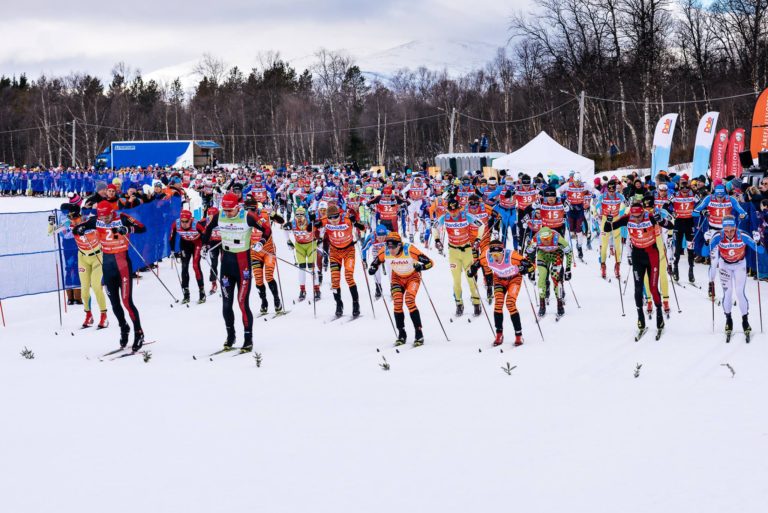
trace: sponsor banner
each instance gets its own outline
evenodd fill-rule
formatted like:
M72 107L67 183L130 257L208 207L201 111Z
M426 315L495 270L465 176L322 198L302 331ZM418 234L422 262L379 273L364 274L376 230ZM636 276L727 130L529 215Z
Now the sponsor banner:
M712 146L716 130L719 112L707 112L701 119L698 125L695 142L692 169L692 176L699 176L706 175L709 165Z

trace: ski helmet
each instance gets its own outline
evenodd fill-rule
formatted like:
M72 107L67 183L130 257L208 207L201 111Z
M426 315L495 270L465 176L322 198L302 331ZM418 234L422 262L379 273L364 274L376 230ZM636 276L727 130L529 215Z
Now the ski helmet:
M97 218L107 218L111 217L115 209L111 203L107 201L100 201L97 206Z
M386 226L382 225L384 224L379 224L376 228L375 232L376 236L383 237L388 236L386 235L390 232L389 231Z
M193 217L191 211L187 210L182 210L180 213L180 220L184 221L188 221L192 220Z

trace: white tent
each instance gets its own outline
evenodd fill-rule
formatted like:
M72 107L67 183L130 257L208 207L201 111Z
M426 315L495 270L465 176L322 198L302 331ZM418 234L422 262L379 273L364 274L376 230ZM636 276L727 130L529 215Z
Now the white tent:
M579 155L562 146L550 137L546 132L542 131L533 139L516 151L493 161L493 168L507 170L515 173L522 172L529 174L536 174L540 172L545 176L551 171L561 176L566 176L571 171L580 172L583 180L591 182L595 172L595 166L594 161Z

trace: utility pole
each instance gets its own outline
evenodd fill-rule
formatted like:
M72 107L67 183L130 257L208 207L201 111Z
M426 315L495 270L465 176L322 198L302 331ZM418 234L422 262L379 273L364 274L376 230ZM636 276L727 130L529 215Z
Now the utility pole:
M579 120L579 125L578 148L578 154L582 156L583 144L583 132L584 126L585 104L585 92L586 91L582 90L580 95L579 102L580 115Z
M454 140L455 122L455 118L456 110L453 106L450 119L450 134L449 153L454 153Z
M73 117L72 124L72 165L71 163L72 168L76 168L76 121Z

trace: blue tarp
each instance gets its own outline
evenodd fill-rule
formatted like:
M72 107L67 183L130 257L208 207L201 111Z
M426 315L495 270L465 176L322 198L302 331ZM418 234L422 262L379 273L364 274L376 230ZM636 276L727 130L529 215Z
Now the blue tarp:
M68 227L56 236L48 235L48 218L52 215L56 216L58 224L68 225L68 220L59 210L49 211L0 214L0 299L57 291L62 287L62 278L64 288L76 288L80 287L77 260L77 247ZM179 217L181 209L181 198L175 197L169 200L156 201L125 211L147 226L147 233L131 235L130 240L133 247L129 251L135 269L142 268L148 263L154 263L170 255L169 237L172 222ZM94 212L86 209L84 215Z

